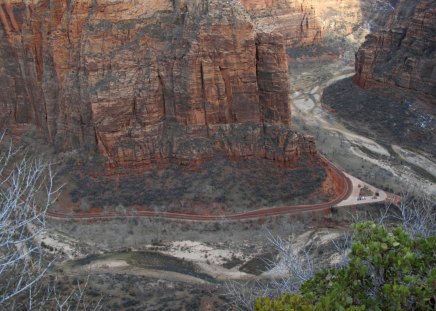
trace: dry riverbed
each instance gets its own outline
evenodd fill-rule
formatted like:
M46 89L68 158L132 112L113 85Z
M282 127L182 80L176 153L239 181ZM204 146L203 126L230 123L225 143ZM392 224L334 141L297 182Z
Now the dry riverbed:
M436 196L435 170L436 164L434 157L421 151L405 149L395 145L387 145L373 139L357 133L346 127L336 115L324 106L321 98L325 88L335 82L354 75L354 68L350 66L343 66L342 62L302 64L296 62L291 64L291 83L292 115L293 125L297 130L313 135L316 139L318 150L350 174L378 187L398 192L412 189L419 194L429 196Z

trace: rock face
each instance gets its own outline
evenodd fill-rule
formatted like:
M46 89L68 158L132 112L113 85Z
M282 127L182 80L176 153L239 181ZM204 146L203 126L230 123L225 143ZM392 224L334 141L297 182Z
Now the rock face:
M282 34L286 47L299 47L311 45L320 42L322 38L322 32L316 15L314 7L311 2L304 0L298 0L294 1L288 0L242 0L241 2L249 14L256 28L263 31L272 32L276 32Z
M350 63L354 61L355 50L363 43L365 35L372 31L378 30L395 6L397 0L388 0L384 1L376 0L281 0L247 0L242 2L257 29L261 29L268 32L274 31L283 35L289 58L290 63L303 61L340 59Z
M388 20L383 30L369 35L356 55L356 74L353 82L364 88L394 86L407 90L414 91L427 98L426 101L436 105L436 2L432 0L400 0L394 12Z
M0 119L3 124L32 124L41 129L58 150L84 149L104 155L114 167L147 165L176 159L180 161L201 159L210 156L218 150L237 157L263 156L289 163L303 155L316 155L313 140L289 130L290 116L288 88L287 62L283 35L258 29L246 11L281 6L278 0L254 0L232 1L210 0L80 0L76 1L8 0L0 3Z

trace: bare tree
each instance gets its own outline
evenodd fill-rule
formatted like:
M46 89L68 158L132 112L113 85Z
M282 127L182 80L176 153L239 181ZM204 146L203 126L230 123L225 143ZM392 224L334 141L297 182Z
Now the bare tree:
M427 237L436 235L436 202L434 198L426 197L415 198L410 192L403 192L400 196L400 201L396 204L388 203L385 210L380 219L379 223L385 225L390 220L401 224L408 234L414 237L418 236Z
M316 266L310 253L310 249L303 247L300 249L296 247L297 242L295 236L290 236L288 240L275 236L268 230L266 232L266 239L278 253L278 263L272 260L264 259L270 270L274 269L276 275L269 279L244 282L238 282L232 281L226 283L226 289L227 295L233 308L239 310L253 310L257 297L276 297L286 293L298 291L303 282L311 278L317 270Z
M101 304L102 298L101 296L96 302L90 302L86 294L89 281L89 277L81 284L78 280L75 286L69 291L65 292L65 290L58 288L59 284L57 277L49 280L47 284L44 288L45 292L41 292L40 298L37 303L35 310L45 310L47 309L59 311L80 310L94 311L101 310L102 306Z
M256 299L261 296L267 296L262 294L264 288L266 285L257 280L253 282L249 281L245 282L229 281L225 283L226 295L228 299L232 310L238 310L242 311L253 310Z
M272 288L277 292L272 294L279 295L288 292L294 292L300 288L301 284L312 277L316 270L313 258L310 254L310 250L303 247L299 249L295 247L297 241L294 235L290 236L288 240L285 240L280 237L274 235L268 231L267 234L267 239L279 254L279 262L277 265L273 262L269 263L270 267L274 267L279 270L279 274L283 277L272 279Z
M47 163L40 159L31 159L22 149L14 148L12 142L5 142L5 132L0 137L0 308L15 310L40 310L47 309L47 305L51 305L50 310L66 310L68 302L76 301L75 306L81 305L80 310L93 310L99 307L100 302L91 308L83 304L83 286L76 287L72 293L63 298L61 304L60 296L55 287L51 287L52 283L47 280L47 272L53 263L53 259L49 259L45 256L41 241L42 234L46 231L46 217L47 211L57 198L61 188L54 185L55 176L51 164Z
M18 295L22 298L24 293L28 294L28 308L32 307L33 286L38 283L51 263L44 263L39 239L46 226L46 211L57 197L60 189L54 187L54 175L50 164L46 164L40 160L32 160L21 154L19 149L14 149L11 141L4 145L5 133L0 136L0 203L1 207L0 214L0 280L0 304L4 303Z

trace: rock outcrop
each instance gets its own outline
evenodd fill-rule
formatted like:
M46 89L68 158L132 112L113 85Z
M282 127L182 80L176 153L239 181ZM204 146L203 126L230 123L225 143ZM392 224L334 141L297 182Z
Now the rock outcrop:
M104 155L114 167L146 165L172 160L185 161L201 159L221 150L234 157L262 156L290 163L303 155L316 155L313 139L293 132L289 129L290 116L285 35L256 27L246 9L262 11L267 8L281 6L280 0L254 0L232 1L210 0L122 0L34 1L8 0L0 3L0 119L3 124L33 124L43 131L48 140L59 150L83 149Z
M365 42L356 55L356 74L353 81L363 88L382 87L396 87L414 92L426 98L424 101L436 104L436 2L432 0L400 0L394 12L390 17L385 26L381 31L368 35Z

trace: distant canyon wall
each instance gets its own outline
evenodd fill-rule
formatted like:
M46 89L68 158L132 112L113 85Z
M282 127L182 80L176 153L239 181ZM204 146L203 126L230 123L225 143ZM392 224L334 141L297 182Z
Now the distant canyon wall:
M427 102L436 104L436 2L432 0L400 0L393 14L389 17L385 26L382 30L370 34L356 55L356 74L353 81L363 88L380 87L395 87L416 92L425 97Z
M303 62L306 57L309 61L314 58L319 59L345 58L351 63L354 59L355 50L363 43L365 35L372 31L377 31L385 22L390 13L394 10L397 0L286 0L264 0L252 1L248 0L243 2L256 28L271 32L272 31L282 34L284 38L290 62L298 59Z
M287 35L257 25L253 18L256 12L261 16L266 9L293 11L286 0L257 0L230 1L212 0L94 0L60 1L36 0L31 1L7 0L0 3L0 117L3 127L19 124L31 124L37 126L58 150L81 149L99 153L107 158L114 167L144 165L162 162L175 158L181 161L212 156L217 149L233 156L261 156L290 163L303 156L316 154L313 139L290 131L289 82L285 46L289 39Z

